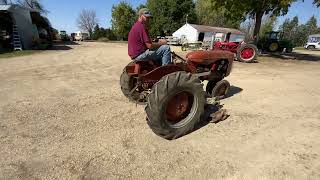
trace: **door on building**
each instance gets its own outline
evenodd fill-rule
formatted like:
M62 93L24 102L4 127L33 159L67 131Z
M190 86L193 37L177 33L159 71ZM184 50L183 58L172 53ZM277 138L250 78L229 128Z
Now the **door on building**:
M3 50L11 50L13 49L12 38L13 24L12 19L9 13L5 11L1 12L0 10L0 25L1 23L0 32L0 48Z

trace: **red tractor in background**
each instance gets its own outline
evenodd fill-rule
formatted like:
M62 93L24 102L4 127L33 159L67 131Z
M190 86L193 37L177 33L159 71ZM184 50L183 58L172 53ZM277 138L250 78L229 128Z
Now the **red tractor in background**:
M213 49L216 50L224 50L229 51L235 54L236 55L236 59L241 62L250 63L254 61L257 57L258 55L258 51L257 47L253 44L249 44L244 42L244 36L242 35L234 35L232 38L232 33L227 33L227 34L224 42L215 42L213 45Z

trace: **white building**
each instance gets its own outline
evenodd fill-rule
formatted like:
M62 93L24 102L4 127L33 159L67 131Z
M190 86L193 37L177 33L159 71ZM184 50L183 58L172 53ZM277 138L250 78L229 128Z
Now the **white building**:
M244 38L244 33L236 29L206 26L202 25L190 24L187 23L179 29L173 33L173 37L175 37L181 39L184 37L186 38L188 42L193 42L202 41L204 42L211 41L213 34L215 34L215 41L224 41L227 33L231 32L232 34L231 38L230 39Z

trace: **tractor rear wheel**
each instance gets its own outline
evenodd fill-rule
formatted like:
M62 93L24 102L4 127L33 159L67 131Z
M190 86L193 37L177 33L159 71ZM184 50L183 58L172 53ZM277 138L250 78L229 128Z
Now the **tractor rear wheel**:
M274 52L278 51L279 47L279 44L277 42L273 42L269 44L268 49L270 52Z
M147 104L145 109L147 116L147 122L149 126L155 134L169 140L175 139L188 133L194 129L195 125L199 123L204 113L204 108L206 101L205 94L200 80L196 77L189 73L184 72L175 72L165 76L157 83L153 87L151 92L148 97Z
M256 46L252 44L244 44L240 46L237 51L237 59L241 62L250 63L254 61L257 57L258 53L258 50Z

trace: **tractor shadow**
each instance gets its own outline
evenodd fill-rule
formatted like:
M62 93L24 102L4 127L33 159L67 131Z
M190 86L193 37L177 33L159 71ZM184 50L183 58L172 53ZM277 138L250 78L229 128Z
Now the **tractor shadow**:
M242 88L235 86L231 85L233 86L230 86L230 88L224 99L229 98L237 94L242 92L244 90Z
M223 121L227 120L230 116L224 108L223 110L223 106L225 105L220 105L219 103L217 104L207 104L205 108L205 112L201 120L195 127L193 131L188 134L190 134L212 123L216 124Z
M79 43L72 41L68 41L66 42L54 42L52 47L47 50L70 50L74 48L71 46L80 45Z
M227 120L230 116L226 110L222 108L225 106L223 104L222 106L218 100L218 102L205 104L207 105L205 107L205 112L201 120L189 134L190 134L208 125L209 124L216 124L221 122ZM236 95L237 94L241 93L243 90L242 88L235 86L231 86L227 94L224 99L229 98Z

